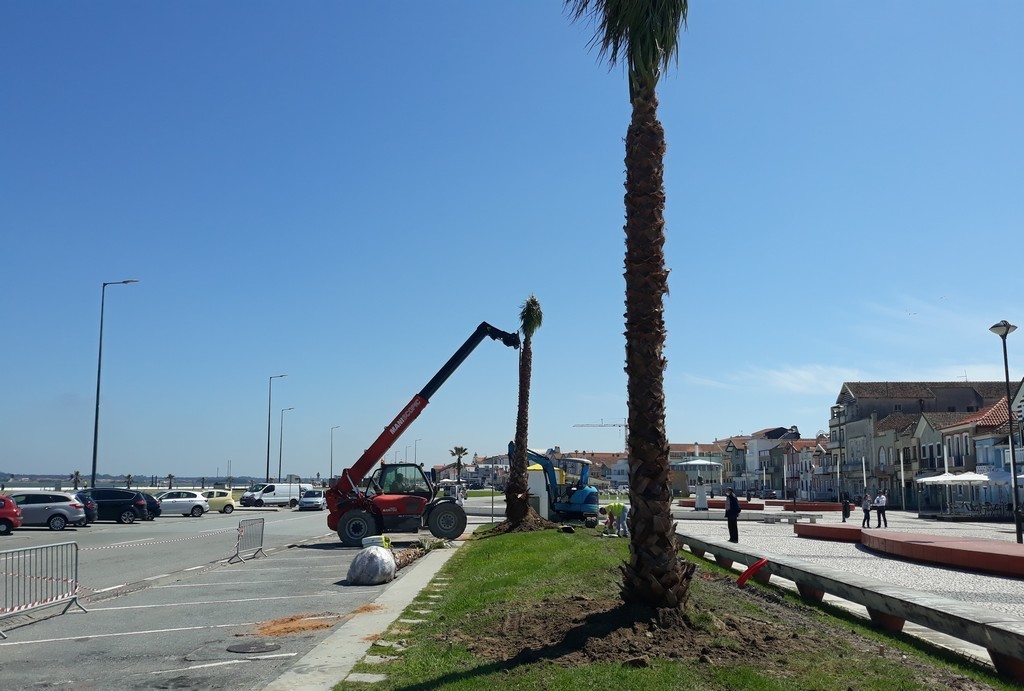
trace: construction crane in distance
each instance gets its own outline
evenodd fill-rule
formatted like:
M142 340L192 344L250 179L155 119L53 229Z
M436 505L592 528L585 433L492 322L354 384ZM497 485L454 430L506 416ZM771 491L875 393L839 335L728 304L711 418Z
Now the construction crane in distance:
M628 452L628 426L626 418L623 418L623 423L612 423L610 422L606 423L603 418L602 418L600 423L584 423L574 424L573 427L615 427L622 428L624 436L624 446L626 449L627 454Z

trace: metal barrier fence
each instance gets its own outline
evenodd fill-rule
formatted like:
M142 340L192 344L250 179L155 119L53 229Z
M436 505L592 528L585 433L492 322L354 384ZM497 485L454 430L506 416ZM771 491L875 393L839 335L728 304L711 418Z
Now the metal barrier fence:
M254 558L260 553L267 556L263 549L264 518L240 520L238 527L235 554L228 560L229 564L237 560L243 563L246 559L242 557L243 552L253 552L247 558Z
M62 614L74 605L83 611L87 611L78 601L78 545L74 541L52 545L0 551L0 620L40 608L65 604ZM0 638L8 638L1 629Z

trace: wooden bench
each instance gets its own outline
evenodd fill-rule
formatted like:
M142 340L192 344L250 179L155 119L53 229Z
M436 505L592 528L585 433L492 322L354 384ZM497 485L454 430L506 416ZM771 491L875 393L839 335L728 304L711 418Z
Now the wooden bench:
M980 610L973 605L894 585L834 568L809 563L793 557L744 550L732 543L676 533L677 543L688 547L692 553L700 557L709 552L721 567L731 569L734 562L750 566L765 558L767 562L751 576L759 582L767 584L772 575L792 581L802 598L820 603L825 592L865 607L873 624L884 630L899 634L907 621L982 647L986 649L998 674L1018 684L1024 684L1024 618L1011 614L990 610Z

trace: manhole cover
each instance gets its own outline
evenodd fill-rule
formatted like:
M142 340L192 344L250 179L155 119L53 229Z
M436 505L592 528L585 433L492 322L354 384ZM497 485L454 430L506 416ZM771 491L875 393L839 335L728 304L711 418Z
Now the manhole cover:
M254 654L272 652L280 649L282 645L264 642L254 642L232 645L227 648L228 652L248 654Z

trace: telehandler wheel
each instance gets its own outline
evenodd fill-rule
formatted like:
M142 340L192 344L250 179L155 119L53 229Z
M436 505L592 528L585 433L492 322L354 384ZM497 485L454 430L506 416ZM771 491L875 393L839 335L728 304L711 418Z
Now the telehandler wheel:
M466 529L467 517L463 509L456 504L448 502L436 506L431 512L428 519L428 526L431 533L434 537L446 539L455 539L461 536Z
M361 547L363 538L376 534L376 525L372 516L364 510L351 510L342 517L338 527L338 535L343 545L354 547Z

